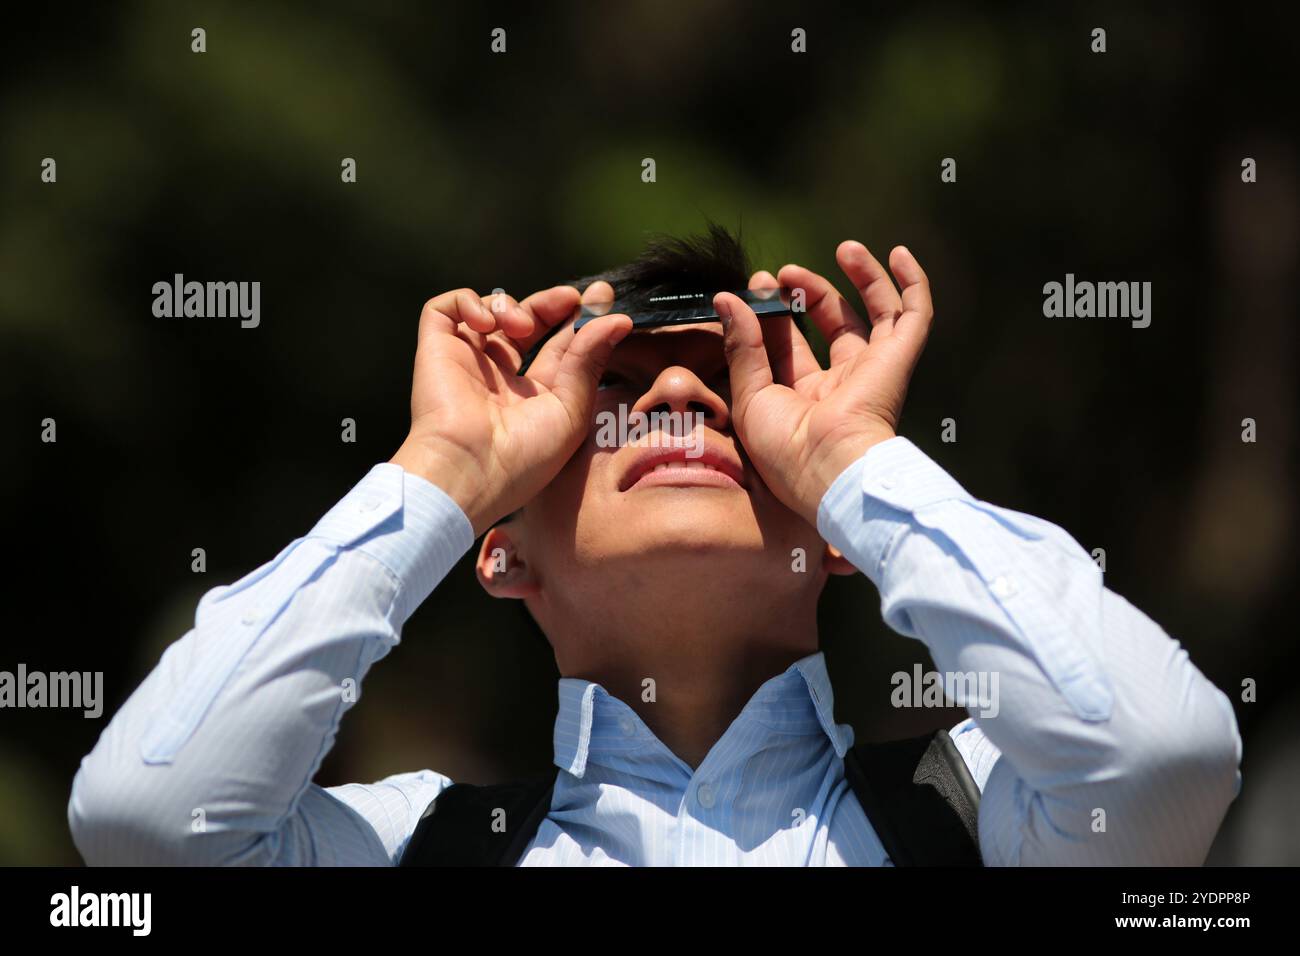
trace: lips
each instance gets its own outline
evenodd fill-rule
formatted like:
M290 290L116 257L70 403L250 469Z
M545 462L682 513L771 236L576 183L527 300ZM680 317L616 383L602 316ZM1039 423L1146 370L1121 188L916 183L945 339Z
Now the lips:
M683 444L636 448L619 484L620 491L657 486L692 486L730 488L745 488L744 471L739 459L720 448L710 446L706 443L701 455L699 446L687 449ZM687 455L687 450L697 453L692 458Z

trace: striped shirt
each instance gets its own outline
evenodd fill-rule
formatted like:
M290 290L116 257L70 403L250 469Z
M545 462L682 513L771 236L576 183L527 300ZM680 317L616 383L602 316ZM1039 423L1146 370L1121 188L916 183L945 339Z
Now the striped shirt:
M1231 705L1159 626L1104 586L1097 566L1068 534L1046 521L978 501L910 442L900 437L874 446L838 478L819 505L818 530L878 587L884 620L896 631L923 642L954 697L971 715L951 731L982 792L979 823L980 850L987 865L1200 864L1240 783L1241 743ZM469 520L443 491L391 464L378 464L308 533L247 577L203 595L193 629L176 641L110 722L75 776L67 813L76 845L89 864L386 865L397 863L424 808L453 781L431 769L398 774L376 782L323 788L312 781L369 668L398 644L404 623L474 542ZM629 706L590 681L561 679L553 746L558 779L548 814L520 860L520 865L889 865L890 861L845 779L843 756L854 740L851 727L835 723L830 680L821 653L804 658L762 686L694 770L663 745Z

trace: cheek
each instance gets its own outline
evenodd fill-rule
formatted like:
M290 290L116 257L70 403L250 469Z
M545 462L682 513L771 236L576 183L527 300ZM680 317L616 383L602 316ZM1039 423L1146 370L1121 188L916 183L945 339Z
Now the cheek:
M599 471L599 467L593 467L596 450L589 441L571 458L536 498L539 508L551 525L559 528L572 527L579 509L585 498L589 498L588 485Z
M607 506L606 496L601 493L602 481L606 480L609 466L610 452L596 446L594 433L566 463L554 479L540 492L529 506L535 511L535 528L550 542L572 542L580 523L585 522L589 513Z
M803 547L810 555L814 547L820 551L822 542L818 532L801 517L783 504L764 487L759 487L752 496L756 521L765 541L786 551L794 547Z

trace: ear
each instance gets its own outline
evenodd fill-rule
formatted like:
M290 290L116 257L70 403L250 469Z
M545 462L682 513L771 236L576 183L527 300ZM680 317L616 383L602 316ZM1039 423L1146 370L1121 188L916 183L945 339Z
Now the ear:
M485 534L476 561L476 575L481 586L491 597L520 599L535 596L539 591L538 581L517 547L509 522L492 528Z
M835 548L827 543L822 562L824 570L829 574L848 576L858 573L858 569Z

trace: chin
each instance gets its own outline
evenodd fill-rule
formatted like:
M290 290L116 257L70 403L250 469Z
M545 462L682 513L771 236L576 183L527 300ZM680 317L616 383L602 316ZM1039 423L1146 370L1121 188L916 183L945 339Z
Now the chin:
M739 553L751 554L765 550L764 538L752 515L700 513L689 508L664 512L661 520L647 520L644 516L632 523L607 525L605 531L596 536L600 541L598 549L608 557L619 555L641 558L664 556L688 559L695 555L715 561L726 554ZM610 527L618 530L613 536L607 532Z

